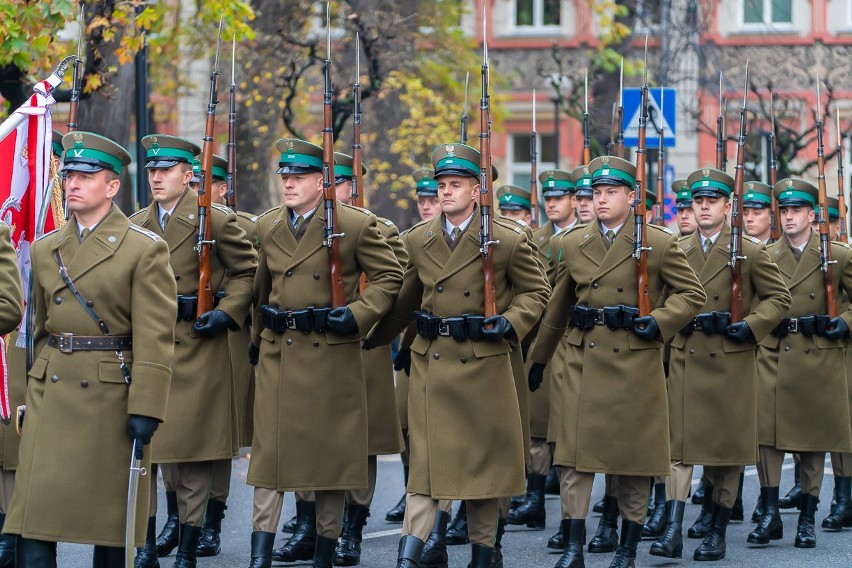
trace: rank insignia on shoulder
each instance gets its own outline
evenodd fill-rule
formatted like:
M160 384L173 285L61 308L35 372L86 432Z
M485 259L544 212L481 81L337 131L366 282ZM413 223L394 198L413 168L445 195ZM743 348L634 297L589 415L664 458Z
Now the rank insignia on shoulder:
M55 229L42 235L35 240L37 241L41 240L57 232L60 229Z
M136 225L131 224L129 228L134 231L144 235L154 240L160 240L160 237L154 233L148 230L143 228Z
M394 223L393 222L389 220L385 220L384 223L385 225L389 227L393 227L394 225Z
M763 243L761 241L755 237L748 235L742 235L746 238L753 243L758 245Z

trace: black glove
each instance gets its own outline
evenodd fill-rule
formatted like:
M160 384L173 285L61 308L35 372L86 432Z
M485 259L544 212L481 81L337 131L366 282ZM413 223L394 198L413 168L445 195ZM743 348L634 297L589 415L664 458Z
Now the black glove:
M746 321L742 321L730 324L724 329L724 335L736 343L756 343L752 330Z
M484 319L482 327L482 337L485 339L495 341L500 339L513 337L515 333L511 324L503 315L496 315L488 318Z
M150 444L154 433L158 429L160 422L158 419L146 416L132 414L128 417L127 424L127 428L128 434L135 443L135 458L141 460L143 457L143 446Z
M411 350L406 348L401 348L397 353L393 361L394 365L393 367L395 371L403 371L410 376L411 358Z
M530 368L528 375L529 391L534 392L539 389L544 377L545 364L537 363L533 363Z
M366 338L365 337L362 341L362 350L368 351L373 349L377 347L378 346L374 344Z
M260 352L259 347L255 346L251 341L249 344L248 351L249 361L252 366L257 366L259 359L259 354Z
M213 337L226 330L237 327L236 322L226 313L220 309L213 309L203 314L197 319L193 325L193 329L200 335L206 337Z
M650 315L634 318L633 323L633 332L638 337L647 340L655 340L660 339L660 329L654 317Z
M354 315L349 307L339 307L330 311L328 315L326 324L328 330L338 335L350 335L358 332L358 327Z
M843 318L836 316L830 320L829 324L825 332L825 337L829 339L847 339L849 334L849 327Z

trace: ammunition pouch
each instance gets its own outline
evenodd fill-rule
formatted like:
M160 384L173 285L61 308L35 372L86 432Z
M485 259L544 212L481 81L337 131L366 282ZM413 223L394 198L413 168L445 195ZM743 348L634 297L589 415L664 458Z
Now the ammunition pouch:
M484 320L483 316L467 314L454 317L443 317L423 312L415 312L415 323L417 334L431 341L441 336L452 337L455 341L477 340L482 338L482 328Z
M572 310L570 322L571 326L588 332L596 326L605 326L612 330L633 330L633 320L640 315L637 307L623 305L611 306L607 306L603 308L592 308L580 305L575 305Z
M197 317L198 295L177 295L177 321L195 321ZM219 291L214 294L214 307L217 307L221 299L225 297L224 291Z
M274 305L262 305L260 310L264 327L276 333L282 333L288 330L299 331L306 334L314 331L322 333L326 331L326 321L331 309L311 307L295 310L286 310Z
M809 315L796 318L784 317L781 321L771 332L774 336L781 338L791 333L801 333L807 337L811 337L815 335L824 336L829 325L831 318L827 315L819 314L817 315Z
M713 311L711 312L698 314L692 321L680 331L681 334L688 337L695 331L701 331L707 335L720 334L724 333L725 328L730 324L730 312L723 312Z

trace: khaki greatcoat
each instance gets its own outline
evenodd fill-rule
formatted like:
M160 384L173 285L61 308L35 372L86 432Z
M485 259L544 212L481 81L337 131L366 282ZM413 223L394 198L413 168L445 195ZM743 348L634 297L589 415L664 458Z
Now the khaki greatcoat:
M14 346L18 335L14 331L21 321L23 315L24 303L21 280L16 253L11 240L9 225L0 221L0 335L10 334L6 339L6 355L9 402L13 415L16 407L24 402L26 392L25 371L25 350ZM17 468L18 456L19 438L13 425L0 426L0 470L13 471Z
M228 337L231 359L235 403L239 433L238 447L251 447L253 432L254 376L254 368L249 361L247 348L251 339L251 311L246 318L245 324L238 330L229 331ZM246 238L257 249L257 241L255 221L256 217L252 214L238 211L236 214L237 222L246 233Z

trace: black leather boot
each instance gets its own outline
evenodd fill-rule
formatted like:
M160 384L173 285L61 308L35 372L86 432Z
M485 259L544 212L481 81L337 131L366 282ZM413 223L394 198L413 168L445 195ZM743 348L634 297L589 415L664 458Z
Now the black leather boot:
M598 502L594 503L593 507L592 508L593 513L599 514L603 513L605 498L601 498Z
M315 552L312 563L312 568L332 568L337 544L337 539L333 539L325 537L317 536L316 543Z
M16 537L13 535L0 534L0 568L15 568L15 561ZM0 513L0 532L5 524L5 514Z
M618 544L617 521L618 523L619 510L616 497L610 496L605 496L603 512L595 535L589 543L588 548L588 552L593 553L606 553L615 551Z
M802 493L801 498L801 511L798 519L797 532L794 542L794 546L798 548L816 548L815 527L815 515L819 498L816 496Z
M490 568L492 564L493 554L493 548L478 544L473 544L471 547L471 568Z
M125 556L125 547L111 547L95 545L93 552L92 568L119 568L124 565L126 561Z
M739 478L738 489L734 504L733 506L730 521L744 521L743 493L744 479L744 473L741 471Z
M276 562L287 562L308 561L314 558L317 540L316 523L316 506L315 502L302 501L297 521L297 527L292 537L282 546L272 551L272 560Z
M683 518L685 507L685 502L681 501L673 500L667 502L665 506L666 511L666 516L663 533L660 539L653 543L650 548L650 555L670 558L681 558L683 549L682 528Z
M852 477L835 477L835 497L836 501L832 511L821 523L822 528L828 531L840 531L846 526L852 525ZM5 566L0 563L0 567Z
M759 525L747 536L747 542L753 544L769 544L770 540L779 540L783 538L783 525L780 514L779 507L779 487L765 487L764 514Z
M17 540L17 549L16 553L18 565L25 568L57 568L56 553L56 543L52 542L18 537Z
M563 554L557 563L555 568L585 568L583 550L585 535L585 519L566 519L561 521L561 530L563 542L567 543Z
M226 503L221 501L210 499L207 504L205 515L205 519L202 527L200 540L197 552L197 557L206 557L215 556L219 554L221 550L221 542L220 538L221 528L221 524L227 508Z
M752 522L756 523L760 523L764 513L765 505L765 488L761 487L760 490L760 494L756 503L755 508L752 514Z
M180 536L178 548L173 568L196 568L197 550L201 534L201 527L192 526L185 524L180 524Z
M419 558L418 566L421 568L447 568L448 564L448 558L446 542L447 527L450 520L450 513L438 509L432 531L425 543Z
M525 525L529 528L541 530L545 528L546 515L544 505L546 476L538 474L530 473L527 479L527 493L523 503L515 509L510 510L506 522L510 525Z
M692 495L691 500L693 504L704 504L705 489L703 477L702 477L695 491Z
M156 517L149 517L148 522L146 536L145 546L141 548L137 548L134 563L134 568L160 568L158 557L156 542Z
M545 495L560 495L560 487L559 478L555 468L552 465L546 477L545 488Z
M386 514L385 520L388 522L403 522L406 508L406 493L403 494L399 502L391 509ZM404 465L403 470L405 484L407 487L409 467Z
M693 557L695 561L714 561L724 559L726 551L726 530L732 515L732 510L716 504L714 510L714 523L710 533L704 540L695 551Z
M469 543L468 532L468 526L466 510L466 503L462 501L455 517L447 529L446 540L446 545L460 545Z
M334 556L334 566L355 566L360 563L362 536L364 527L370 514L369 508L361 505L347 504L346 506L345 523Z
M654 495L654 508L652 513L644 525L641 536L644 538L657 539L661 537L664 529L664 521L666 505L665 494L665 483L661 484L655 484Z
M622 529L621 542L611 563L609 568L635 568L635 561L637 554L637 550L641 535L642 527L641 523L624 520L622 523Z
M564 539L561 527L554 535L550 537L547 544L547 548L555 550L564 550L566 546L566 542ZM563 523L565 520L563 518Z
M779 499L779 509L789 509L794 508L801 509L801 499L802 495L800 481L800 465L796 462L794 469L794 485L790 490L783 498Z
M293 515L290 519L282 524L281 532L290 534L294 533L297 525L298 519L298 512L301 507L301 501L296 500L296 507L297 513Z
M179 522L176 491L166 491L167 515L166 522L156 539L157 555L163 557L170 555L174 549L178 546L179 532Z
M410 535L405 535L400 540L398 550L397 568L417 568L425 544L422 540Z
M495 538L495 542L492 554L492 560L490 568L504 568L502 549L502 539L504 535L507 522L505 518L499 518Z
M262 531L254 531L251 535L251 558L249 568L271 568L272 564L272 550L274 545L275 533Z
M710 532L712 526L714 505L713 500L713 488L711 484L706 484L704 490L705 491L700 514L694 523L689 529L687 535L690 538L705 538Z

